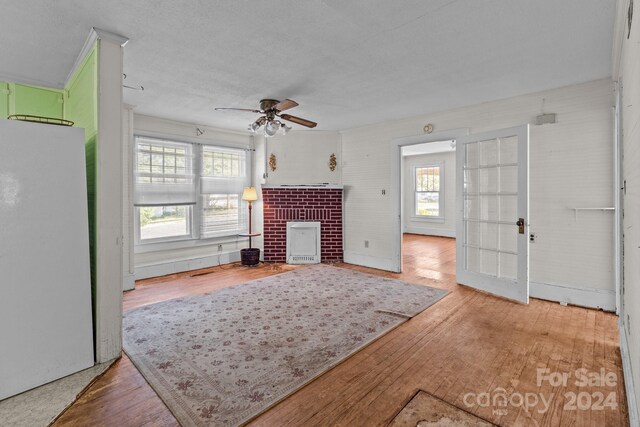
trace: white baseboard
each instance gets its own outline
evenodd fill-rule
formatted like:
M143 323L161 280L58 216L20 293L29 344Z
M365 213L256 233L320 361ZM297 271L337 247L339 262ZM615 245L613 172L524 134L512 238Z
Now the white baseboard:
M631 362L631 356L629 352L629 347L625 323L623 321L621 317L618 322L619 326L621 359L623 364L623 371L626 393L630 425L632 427L640 427L640 411L638 397L640 397L634 381L633 370Z
M434 236L456 238L456 231L454 230L434 228L412 227L405 227L405 233Z
M578 288L566 285L550 284L530 281L530 296L536 298L590 308L596 308L612 312L616 312L616 298L615 291L611 290L605 290Z
M126 273L123 277L123 291L133 290L135 287L135 279L136 281L135 275L130 273Z
M537 282L530 282L530 296L536 298L563 303L585 307L601 309L605 311L616 312L616 299L615 292L611 290L603 290L578 288L565 285L549 284ZM351 264L374 268L386 271L397 272L394 261L390 259L370 256L344 251L344 262Z
M344 262L346 263L368 267L382 270L386 271L397 272L395 267L395 262L391 259L369 256L346 251L344 253Z
M216 255L188 259L184 260L168 261L150 265L136 266L135 271L135 280L145 279L146 278L162 276L175 273L193 270L211 267L234 262L240 261L240 250L237 251L227 252Z

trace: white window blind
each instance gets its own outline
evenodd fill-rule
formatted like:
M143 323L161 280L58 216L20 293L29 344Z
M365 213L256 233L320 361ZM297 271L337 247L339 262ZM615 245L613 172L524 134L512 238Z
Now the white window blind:
M246 231L247 223L247 210L241 198L244 187L249 186L250 182L247 166L246 150L202 145L200 189L202 202L201 217L201 237L205 238L223 235L237 234Z
M135 148L135 165L134 176L135 188L134 205L139 206L191 205L196 204L196 194L193 170L193 149L191 144L182 143L146 137L136 137Z

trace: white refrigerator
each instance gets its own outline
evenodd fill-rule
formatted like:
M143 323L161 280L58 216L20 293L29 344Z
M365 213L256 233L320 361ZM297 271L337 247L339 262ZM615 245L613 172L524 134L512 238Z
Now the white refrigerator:
M86 179L84 140L84 129L0 119L0 400L87 368L94 364Z

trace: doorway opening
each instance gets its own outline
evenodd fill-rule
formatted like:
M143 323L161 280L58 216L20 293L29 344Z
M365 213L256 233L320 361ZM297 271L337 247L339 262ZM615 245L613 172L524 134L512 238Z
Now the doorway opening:
M393 199L391 206L394 216L397 220L392 241L393 249L394 271L401 272L403 252L402 248L403 234L415 231L433 236L455 238L456 220L456 183L455 148L454 141L469 134L469 129L454 129L446 131L397 139L391 142L392 168L391 172ZM453 160L445 158L444 163L428 162L429 155L444 154L453 156ZM448 212L447 206L453 202L453 210ZM405 174L407 167L412 169ZM448 225L447 220L454 221Z
M455 259L456 215L456 156L454 140L444 140L405 146L401 147L401 225L403 236L403 253L407 244L420 242L421 247L426 248L414 259L403 258L403 263L409 262L420 268L429 269L442 266L442 246L449 248L447 256ZM455 275L455 261L449 267L449 273Z

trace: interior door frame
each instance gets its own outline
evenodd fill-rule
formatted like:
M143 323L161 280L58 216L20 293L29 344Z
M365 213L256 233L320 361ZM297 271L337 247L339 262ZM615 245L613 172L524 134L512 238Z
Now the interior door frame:
M391 195L391 212L395 222L393 227L392 244L392 258L389 266L389 270L398 273L402 272L402 218L403 214L402 201L402 147L426 143L452 140L456 140L461 137L469 135L469 128L460 128L428 134L424 134L393 139L391 142Z
M623 158L624 154L623 150L622 113L621 114L623 84L621 79L614 83L614 91L615 101L613 110L614 132L614 141L613 145L614 157L614 175L613 179L614 193L614 277L616 300L616 314L622 317L623 311L623 307L622 300L624 292L624 265L623 260L624 238L623 227L624 193L625 189L623 169Z

